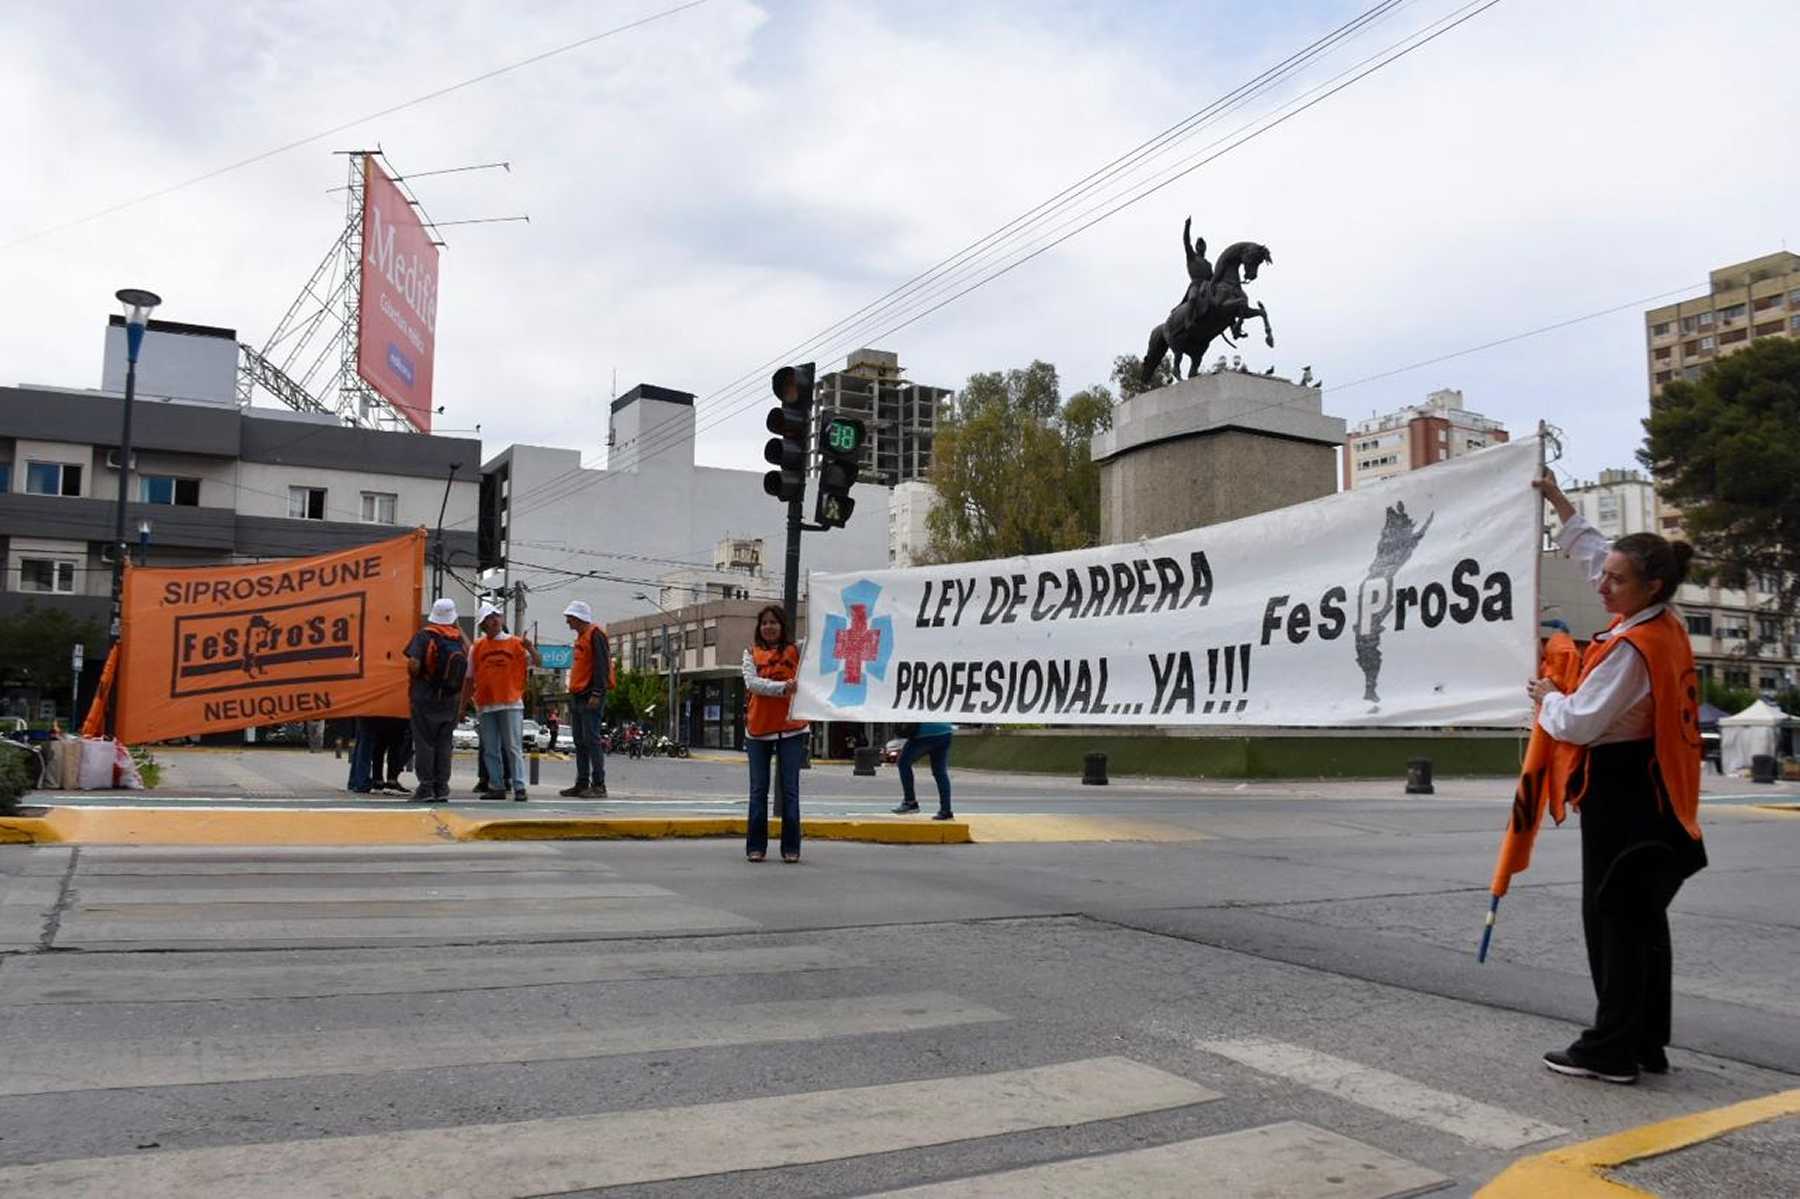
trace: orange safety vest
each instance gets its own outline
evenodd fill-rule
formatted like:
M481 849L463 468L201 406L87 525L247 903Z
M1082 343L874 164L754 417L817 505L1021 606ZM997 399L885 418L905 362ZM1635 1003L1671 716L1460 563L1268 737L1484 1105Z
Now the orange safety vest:
M753 736L764 737L808 728L808 722L792 719L790 715L792 695L766 696L750 693L747 700L746 732ZM792 644L777 650L754 647L752 657L757 673L761 678L782 681L792 680L799 675L799 650Z

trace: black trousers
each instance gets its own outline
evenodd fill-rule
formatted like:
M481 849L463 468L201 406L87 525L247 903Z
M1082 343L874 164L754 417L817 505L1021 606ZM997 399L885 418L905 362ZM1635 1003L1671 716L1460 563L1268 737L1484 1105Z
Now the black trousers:
M1671 1037L1672 954L1667 909L1684 881L1707 863L1703 844L1690 837L1667 803L1658 804L1653 742L1639 741L1597 747L1589 753L1589 787L1580 807L1582 847L1582 915L1588 957L1597 1000L1595 1022L1576 1042L1571 1051L1596 1066L1632 1071L1640 1058L1664 1049Z

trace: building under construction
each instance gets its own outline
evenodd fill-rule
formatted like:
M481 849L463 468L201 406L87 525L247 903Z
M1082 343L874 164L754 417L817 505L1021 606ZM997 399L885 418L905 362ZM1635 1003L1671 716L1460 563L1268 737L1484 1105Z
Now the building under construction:
M822 423L837 414L862 420L867 432L861 459L860 480L889 487L929 476L933 444L941 414L947 411L954 392L949 389L907 382L895 352L861 348L848 355L846 369L821 376L816 382L814 444L818 445Z

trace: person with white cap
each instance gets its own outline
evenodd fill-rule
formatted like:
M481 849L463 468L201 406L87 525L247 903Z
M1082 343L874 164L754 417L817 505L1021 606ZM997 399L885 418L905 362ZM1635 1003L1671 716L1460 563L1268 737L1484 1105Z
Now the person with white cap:
M414 749L414 769L419 785L412 798L417 802L448 802L452 756L452 736L461 707L469 660L460 629L455 601L441 597L433 603L427 624L414 635L405 650L411 682L409 692Z
M609 642L603 629L594 622L592 610L587 602L575 599L565 609L566 622L575 636L569 683L572 734L576 758L576 782L559 793L565 797L606 798L604 751L601 736L612 664Z
M481 753L488 788L481 794L483 799L505 799L509 779L514 801L523 802L527 799L522 740L524 700L528 667L538 661L537 652L528 639L514 636L505 630L501 608L484 601L479 610L476 624L481 633L470 654L471 667L465 686L465 708L472 705L478 715Z

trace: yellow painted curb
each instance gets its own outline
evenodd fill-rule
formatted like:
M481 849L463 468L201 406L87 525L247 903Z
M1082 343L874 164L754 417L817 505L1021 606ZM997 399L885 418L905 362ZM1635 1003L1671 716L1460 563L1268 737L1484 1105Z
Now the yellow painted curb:
M1636 1160L1670 1153L1769 1120L1800 1114L1800 1089L1794 1089L1720 1108L1685 1115L1553 1150L1517 1162L1476 1193L1478 1199L1541 1199L1545 1196L1643 1198L1649 1193L1604 1176L1606 1172Z
M748 830L747 816L663 817L560 817L472 820L450 812L444 816L459 840L542 840L565 839L602 840L726 837L744 837ZM967 823L952 821L930 823L855 819L803 819L802 827L805 838L885 844L965 844L973 841ZM770 820L770 837L779 837L781 820Z
M1174 842L1212 840L1211 836L1188 826L1140 818L1039 813L975 813L962 817L970 828L972 839L978 843Z
M1800 814L1800 805L1764 804L1752 805L1760 810L1787 815Z
M413 845L455 841L596 840L739 837L747 834L746 816L474 818L439 808L416 810L324 810L131 807L127 808L53 807L42 817L0 817L0 844L271 845ZM883 844L960 844L972 841L967 824L871 819L804 819L803 832L810 838ZM771 820L771 836L779 836L780 820Z

